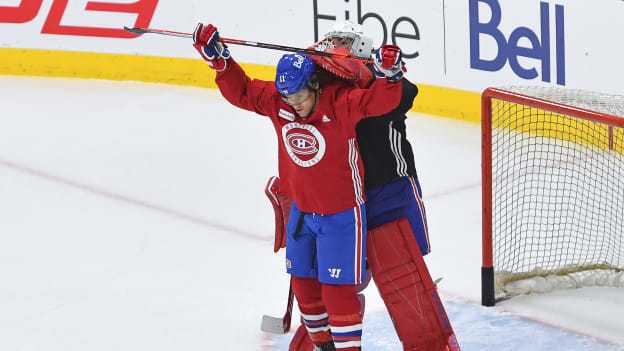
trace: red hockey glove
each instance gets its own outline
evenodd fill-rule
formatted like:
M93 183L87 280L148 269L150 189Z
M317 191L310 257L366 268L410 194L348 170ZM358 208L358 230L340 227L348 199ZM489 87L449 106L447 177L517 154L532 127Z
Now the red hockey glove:
M381 78L386 77L391 82L396 82L403 78L403 75L406 69L402 60L402 54L400 48L395 45L385 45L377 50L374 61L375 61L375 75Z
M209 66L219 72L224 70L227 65L227 60L230 56L229 50L227 48L223 43L219 42L220 37L216 27L211 24L206 25L199 23L196 28L193 35L194 46Z

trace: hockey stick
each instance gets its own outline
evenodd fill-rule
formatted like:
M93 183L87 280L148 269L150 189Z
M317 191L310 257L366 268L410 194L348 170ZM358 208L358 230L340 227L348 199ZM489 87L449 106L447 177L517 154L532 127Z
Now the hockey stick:
M290 330L292 313L293 304L294 298L294 292L292 286L292 278L291 278L286 312L283 318L269 316L267 315L263 315L261 326L261 330L265 332L276 334L286 334Z
M291 324L293 303L294 301L294 293L292 287L292 283L291 281L289 292L286 312L283 318L276 317L265 315L263 315L261 326L262 331L274 334L285 334L289 332ZM362 306L364 305L364 294L358 294L358 298ZM434 281L435 286L444 278L440 277Z
M365 58L352 55L347 55L331 53L307 49L264 43L249 41L227 38L220 38L219 41L224 43L262 48L285 51L301 53L312 55L332 57L353 60L371 64L374 63L372 60ZM142 28L135 27L135 28L124 27L125 30L136 35L148 33L166 35L179 37L192 38L193 34L165 30Z

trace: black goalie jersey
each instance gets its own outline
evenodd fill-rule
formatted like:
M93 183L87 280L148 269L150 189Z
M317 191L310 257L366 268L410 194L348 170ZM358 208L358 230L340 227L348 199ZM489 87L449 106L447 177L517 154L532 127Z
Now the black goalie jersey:
M406 176L412 176L417 179L413 153L410 143L406 138L406 114L413 105L413 101L418 92L418 87L404 78L401 81L403 85L403 94L399 106L388 114L373 118L368 118L359 122L356 127L357 139L365 170L365 189L372 189L380 186L396 178Z

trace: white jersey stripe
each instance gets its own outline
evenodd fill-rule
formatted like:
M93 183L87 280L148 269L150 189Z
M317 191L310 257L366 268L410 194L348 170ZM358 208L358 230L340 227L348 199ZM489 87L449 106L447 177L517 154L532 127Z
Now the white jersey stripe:
M401 138L401 134L399 131L395 130L396 138L395 137L396 142L395 146L397 147L397 154L399 157L399 161L401 164L401 168L402 174L399 175L404 176L408 176L407 169L407 163L404 157L403 156Z
M360 183L359 185L358 183L359 173L356 160L357 155L356 157L355 151L353 147L353 139L350 139L349 142L350 167L352 168L352 179L354 184L355 190L356 201L359 206Z
M357 204L360 205L364 203L363 190L362 178L360 176L358 161L359 157L358 148L355 139L352 139L352 147L354 155L354 161L353 159L355 170L356 168L356 178L358 194L358 200Z
M431 246L429 236L427 223L426 219L426 215L423 202L418 192L418 189L415 182L414 178L410 176L409 178L412 186L413 192L418 203L421 215L421 217L425 231L425 236L427 241L429 252L431 252ZM422 253L423 255L427 253Z
M408 170L407 163L402 153L401 137L401 133L393 128L393 120L389 124L389 139L391 151L393 152L397 166L397 175L402 176L408 176Z
M355 139L349 139L349 163L351 168L352 174L352 181L353 181L356 203L358 206L364 203L364 199L362 189L362 178L361 180L358 164L359 155L358 152Z
M408 176L408 167L402 151L402 142L401 144L402 137L400 132L395 130L396 135L397 135L396 139L396 143L397 149L398 149L397 154L399 157L399 161L401 164L402 173L401 176Z
M391 145L392 151L395 157L396 165L396 169L397 175L402 176L403 176L403 172L402 165L400 158L400 155L397 149L397 142L398 136L396 132L392 126L390 126L390 131L392 139L391 140Z
M358 204L360 205L364 203L363 188L363 182L361 176L360 178L360 173L358 170L357 175L357 176L359 195L359 200ZM359 156L358 149L356 139L352 139L352 142L355 155L355 164L357 167L358 163ZM359 167L356 168L359 170Z

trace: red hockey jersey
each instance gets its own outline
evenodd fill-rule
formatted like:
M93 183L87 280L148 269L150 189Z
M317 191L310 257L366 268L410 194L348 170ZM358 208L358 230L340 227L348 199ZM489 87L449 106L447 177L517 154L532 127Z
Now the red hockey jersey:
M224 71L217 73L216 82L223 96L234 105L270 118L278 136L278 151L279 173L283 181L280 185L281 190L293 200L301 211L320 214L335 214L360 205L365 202L363 175L363 167L356 140L355 125L364 117L384 115L398 106L402 91L402 84L389 83L386 79L379 79L368 89L358 89L341 82L333 82L321 87L316 110L306 119L300 118L291 107L282 100L272 81L251 80L231 57Z

